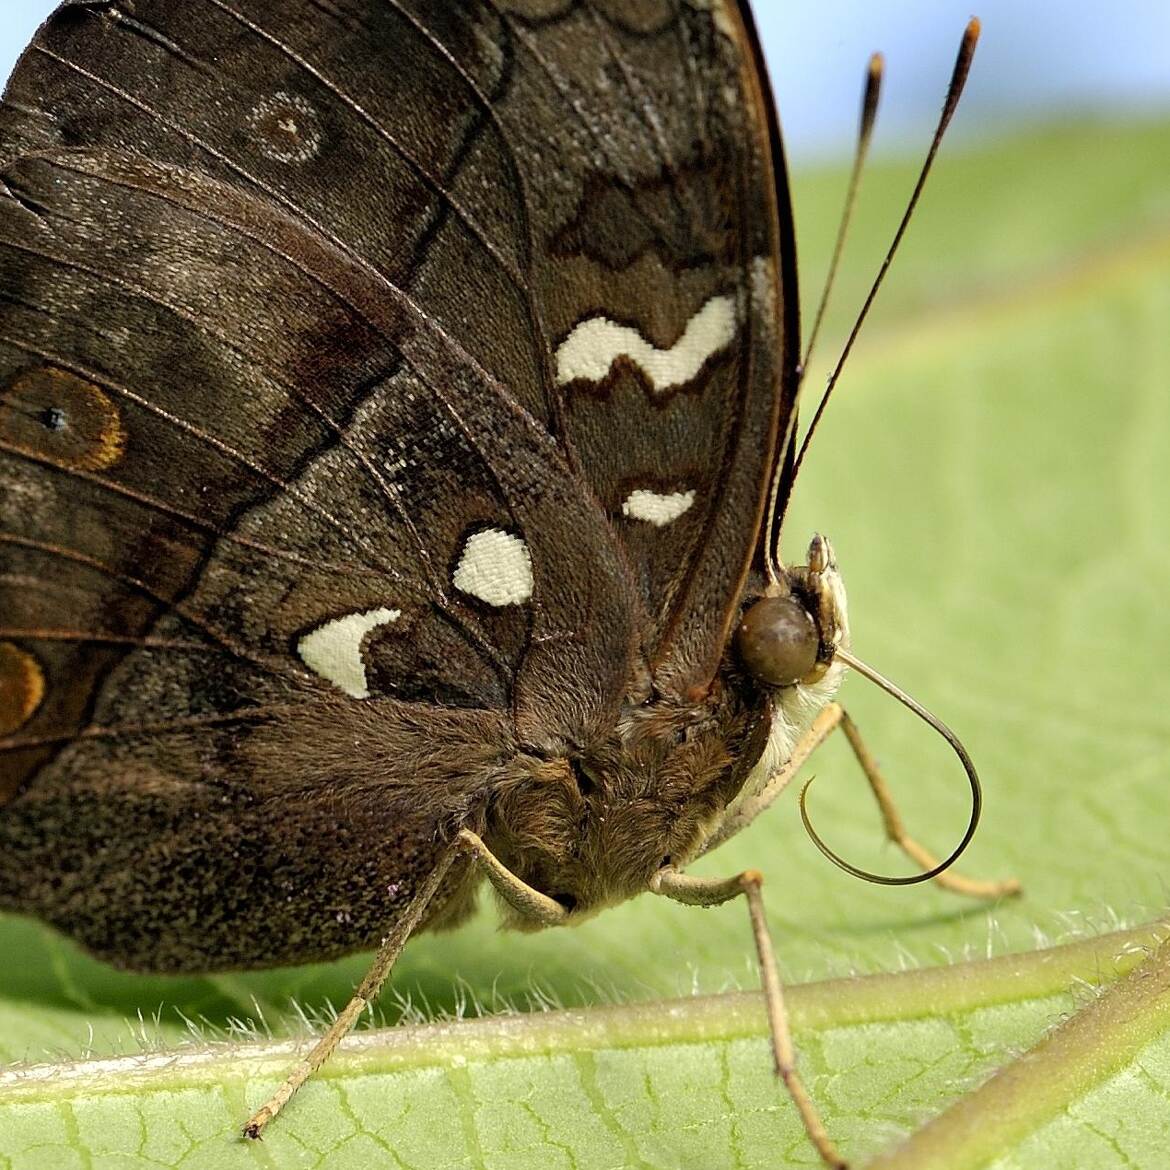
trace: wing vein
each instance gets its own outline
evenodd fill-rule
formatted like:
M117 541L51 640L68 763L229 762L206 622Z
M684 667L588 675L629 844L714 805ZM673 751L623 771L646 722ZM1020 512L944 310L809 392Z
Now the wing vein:
M232 712L203 716L190 716L171 720L130 722L107 725L89 725L79 731L46 736L0 739L0 752L9 752L72 744L80 741L149 735L175 734L195 728L226 726L242 722L263 721L278 715L286 715L312 709L312 703L299 703L237 708Z
M529 277L536 244L528 179L507 129L490 97L483 91L474 78L428 26L407 9L399 0L385 0L399 16L413 27L437 56L444 60L455 72L497 132L507 166L516 185L520 220L523 267ZM562 399L556 391L548 327L538 299L534 295L530 279L526 279L522 290L543 381L543 391L548 414L554 421L557 433L568 452L572 454L565 428ZM473 32L481 38L485 35L476 24Z
M438 337L451 350L455 352L464 366L475 373L513 413L535 423L530 413L473 359L457 341L420 307L416 301L342 241L277 191L267 186L206 144L110 83L62 57L38 45L39 51L110 91L177 133L253 185L277 204L292 212L296 219L314 231L322 241L335 248L360 271L378 283L391 297L396 305L408 313L417 327ZM322 281L319 275L305 268L264 241L226 222L204 209L205 217L262 244L327 290L385 335L379 325L336 290ZM428 380L420 369L403 354L403 359L438 400L443 400L436 386ZM58 157L56 165L67 166Z
M518 26L508 13L500 9L496 0L484 0L523 46L553 87L562 101L592 141L600 159L609 172L608 177L630 195L630 211L643 221L654 235L665 234L662 224L655 222L635 197L635 188L627 176L622 173L615 160L604 133L589 117L583 105L574 97L569 86L537 44L534 36Z
M222 454L235 463L295 499L309 512L319 516L328 525L348 538L354 546L373 558L366 563L392 580L400 579L401 574L387 564L379 564L376 554L365 541L327 509L322 507L294 485L283 479L229 444L192 423L153 403L148 399L109 377L54 352L20 339L0 334L0 342L35 356L109 390Z
M586 8L597 32L599 42L609 58L617 68L630 99L631 108L637 111L653 139L664 173L669 179L670 198L681 223L685 221L692 233L697 235L697 218L693 202L686 195L686 189L681 179L680 169L665 133L657 110L646 89L631 69L627 60L607 24L591 3L586 0Z
M58 263L85 273L168 311L264 373L294 401L298 402L316 416L355 462L386 503L399 517L412 537L427 584L436 602L445 607L447 601L444 591L434 570L432 558L415 524L385 479L364 453L354 443L347 431L323 408L261 358L232 341L229 336L170 300L165 300L105 270L100 271L56 258ZM41 315L49 316L43 308L18 301ZM0 293L0 300L17 301Z
M205 0L275 48L291 62L322 85L393 149L424 182L429 189L445 203L517 288L524 290L527 283L521 273L503 254L478 221L445 186L442 180L433 175L383 124L373 117L343 88L271 33L232 8L222 0Z
M207 635L215 643L232 656L262 669L275 676L294 679L300 682L312 682L313 676L297 670L288 668L283 659L268 655L258 655L236 642L225 633L181 602L167 597L139 578L120 572L100 559L80 550L0 531L0 543L56 557L92 569L129 590L140 593L180 616L184 620Z
M28 461L83 481L177 520L218 540L237 545L264 557L280 560L332 576L359 574L383 577L383 571L351 563L328 563L306 557L292 551L250 539L186 512L162 500L91 472L69 466L32 451L0 441L0 452Z

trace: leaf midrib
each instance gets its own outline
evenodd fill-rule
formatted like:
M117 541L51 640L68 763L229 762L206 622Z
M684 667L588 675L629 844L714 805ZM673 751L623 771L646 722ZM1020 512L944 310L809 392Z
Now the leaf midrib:
M602 1007L510 1015L366 1030L348 1038L321 1075L337 1077L438 1066L474 1061L547 1056L554 1053L724 1042L765 1035L766 1023L759 992L739 992ZM1170 924L1159 922L1045 949L890 974L875 974L794 985L785 990L794 1030L816 1030L953 1015L980 1008L1065 995L1074 983L1106 984L1125 977L1170 934ZM225 1042L203 1047L185 1046L161 1052L84 1061L11 1066L0 1073L0 1101L50 1100L81 1093L142 1091L223 1083L227 1069L235 1076L279 1075L304 1044L303 1039L242 1044Z

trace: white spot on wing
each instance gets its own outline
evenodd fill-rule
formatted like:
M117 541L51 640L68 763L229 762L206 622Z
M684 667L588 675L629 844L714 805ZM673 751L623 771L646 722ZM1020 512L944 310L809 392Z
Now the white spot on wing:
M301 96L280 91L262 100L248 115L247 122L260 151L271 160L283 163L306 163L318 156L324 139L317 113L311 103Z
M462 592L498 607L524 603L531 598L534 584L529 550L522 537L497 529L490 529L473 534L468 540L452 578L455 586Z
M761 318L771 327L775 327L777 308L775 266L771 256L757 256L753 261L751 267L751 287L753 306Z
M662 494L643 489L633 490L622 506L623 514L629 518L644 521L660 527L673 522L685 513L694 504L695 494L693 490L668 494Z
M631 327L618 324L604 317L593 317L579 323L557 350L557 381L562 384L577 380L599 381L606 377L616 359L627 357L641 368L655 390L662 391L684 384L694 378L707 360L728 346L735 337L738 327L735 297L713 296L691 319L675 345L667 349L657 348Z
M344 692L355 698L366 699L370 695L364 663L361 656L361 644L367 634L380 626L392 623L399 619L402 611L386 608L379 608L370 611L352 614L329 622L299 640L297 649L300 656L309 668Z

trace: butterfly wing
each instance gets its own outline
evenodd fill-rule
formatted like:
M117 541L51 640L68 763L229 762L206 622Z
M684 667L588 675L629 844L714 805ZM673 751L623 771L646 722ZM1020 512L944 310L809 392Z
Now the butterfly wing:
M723 655L750 560L757 546L765 493L776 451L785 444L795 398L799 327L792 228L781 142L758 41L747 5L653 2L525 6L529 23L513 27L519 52L542 67L525 100L541 109L547 156L578 163L571 184L557 168L529 168L541 217L533 272L550 348L562 441L588 478L627 556L647 618L642 641L658 693L686 699L706 689Z
M784 399L779 383L776 261L781 249L758 70L737 10L660 4L192 2L73 0L50 18L12 80L0 118L0 491L0 723L8 902L42 913L122 961L176 967L301 959L367 944L430 864L437 828L469 805L519 740L542 747L610 725L641 655L680 693L709 679L753 548ZM268 924L275 902L304 905L305 929L291 935Z
M745 4L656 1L576 3L530 0L485 3L355 2L340 4L140 0L131 5L83 0L64 5L27 55L10 88L5 137L10 154L60 144L125 150L211 174L293 214L398 287L406 290L562 446L570 463L583 471L618 536L648 615L641 637L665 684L684 689L712 675L759 525L760 505L779 427L790 417L797 330L794 255L781 148L758 45Z

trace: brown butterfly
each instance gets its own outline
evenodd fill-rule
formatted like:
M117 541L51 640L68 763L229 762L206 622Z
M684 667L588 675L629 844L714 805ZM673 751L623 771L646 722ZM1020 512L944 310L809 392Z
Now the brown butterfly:
M518 928L572 922L644 891L703 905L747 895L760 950L778 1065L824 1158L842 1164L796 1077L755 873L716 882L687 876L685 865L750 823L836 725L857 736L833 698L850 657L845 594L829 542L815 538L804 566L781 566L776 537L794 474L800 336L793 231L781 140L750 11L722 0L67 0L40 31L9 84L0 122L0 905L38 916L120 967L182 973L303 962L383 945L353 1003L246 1130L255 1137L376 995L410 934L465 918L486 875ZM933 873L935 861L904 837L900 842Z

